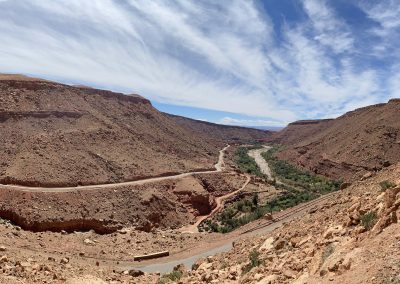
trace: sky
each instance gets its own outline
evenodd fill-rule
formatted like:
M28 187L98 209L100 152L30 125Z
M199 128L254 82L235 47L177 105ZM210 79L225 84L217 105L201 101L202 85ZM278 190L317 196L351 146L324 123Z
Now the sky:
M0 72L25 74L72 84L80 84L123 92L139 94L151 100L154 106L162 111L217 123L252 126L282 126L298 119L316 119L336 117L350 110L372 104L384 102L400 95L400 5L398 0L271 0L258 1L242 0L219 1L159 0L146 1L137 0L0 0Z

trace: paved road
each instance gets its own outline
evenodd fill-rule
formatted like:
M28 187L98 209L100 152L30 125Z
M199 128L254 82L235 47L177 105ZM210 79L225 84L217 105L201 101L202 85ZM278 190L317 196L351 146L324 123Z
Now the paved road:
M252 227L249 229L239 229L228 234L227 234L218 242L210 244L201 244L201 247L197 249L193 248L188 252L182 252L181 256L178 254L162 259L150 261L143 265L138 265L133 268L141 270L145 272L157 272L166 273L171 271L177 264L183 264L187 267L190 268L198 259L224 252L229 251L232 247L233 242L244 238L256 235L268 233L281 226L286 222L302 216L310 209L333 198L336 193L334 192L320 197L314 200L304 203L274 214L274 221L258 220L246 225ZM263 146L263 148L249 151L248 155L255 159L257 164L265 175L272 179L271 171L267 162L261 155L263 153L273 148L269 146ZM197 230L197 226L202 221L211 216L207 215L196 223L185 230L185 232L194 232ZM241 190L240 188L239 190L231 193L229 197ZM246 182L242 189L246 186L248 182ZM132 266L127 267L132 268Z
M141 185L160 181L178 179L190 176L197 174L208 174L217 173L222 171L224 167L224 154L226 150L231 146L228 145L219 151L219 157L218 161L214 166L216 170L204 171L196 171L174 175L168 176L150 178L141 180L124 182L118 183L102 184L98 185L91 185L75 187L56 187L52 188L42 187L34 187L15 185L8 185L0 184L0 189L13 189L26 192L51 192L55 193L60 192L73 192L79 190L96 190L109 188L113 188L121 186L137 185Z
M174 267L179 264L183 264L189 269L197 260L220 253L229 251L233 246L233 242L253 236L266 234L280 227L287 222L300 217L307 213L310 209L315 207L335 198L337 191L320 197L314 200L299 205L277 213L274 222L264 220L258 221L254 221L255 225L247 224L246 226L252 226L252 228L241 232L240 230L225 234L221 238L221 239L212 243L203 243L186 251L172 255L166 258L147 261L142 264L130 265L124 264L120 265L123 270L135 268L145 272L152 273L158 272L163 273L167 273L173 270Z

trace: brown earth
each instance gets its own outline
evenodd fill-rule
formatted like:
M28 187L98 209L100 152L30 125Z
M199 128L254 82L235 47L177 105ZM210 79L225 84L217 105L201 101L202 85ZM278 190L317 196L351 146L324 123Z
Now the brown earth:
M156 228L178 228L188 224L198 216L210 213L216 205L215 198L240 188L245 181L245 177L227 173L214 173L210 174L200 174L195 177L190 176L185 178L132 186L118 186L96 190L79 190L64 192L46 192L24 191L0 187L0 217L9 220L27 230L36 232L45 231L52 231L59 232L63 230L68 232L93 230L101 234L114 232L125 227L134 227L139 230L150 231Z
M388 103L360 109L333 120L295 122L274 136L270 141L287 145L279 156L317 173L352 180L353 184L340 192L312 203L308 206L289 209L273 216L276 222L260 219L226 235L201 233L186 234L174 229L196 222L197 216L209 214L216 206L216 198L228 195L242 186L246 178L238 174L234 159L235 146L226 150L225 172L201 174L134 185L123 185L94 189L57 192L37 192L0 187L0 216L14 222L0 221L0 283L157 283L158 273L146 274L121 267L132 267L132 256L167 250L172 253L171 259L189 256L235 239L233 250L199 261L190 272L180 266L185 275L177 283L394 283L400 282L400 240L398 219L400 215L400 163L399 118L400 100L392 100ZM43 186L57 186L111 183L203 169L212 169L218 158L218 152L227 142L236 144L265 139L270 133L261 131L215 125L160 113L145 99L136 95L126 95L84 87L70 86L32 78L0 74L0 146L4 151L0 152L0 183L14 183ZM260 196L263 201L278 193L275 189L254 178L241 194L263 191ZM243 272L255 250L258 254L259 266ZM371 212L376 213L369 231L364 226L365 214ZM398 186L382 192L379 183L387 179Z
M133 263L133 256L157 251L168 250L173 253L192 246L206 239L210 239L211 235L191 234L179 234L173 231L154 231L150 233L128 229L121 230L112 234L100 235L93 232L77 232L69 234L64 233L46 232L35 233L22 230L20 228L6 222L0 222L0 278L0 283L12 284L17 283L69 283L73 284L102 283L137 283L137 279L128 274L124 274L120 267L122 263ZM146 279L147 283L156 283L157 275L145 275L142 280ZM77 282L77 279L84 279L89 278L104 282Z
M290 124L283 130L273 135L270 141L286 145L286 149L279 153L278 157L288 160L315 173L329 176L336 179L355 180L370 172L374 172L400 161L400 99L393 99L385 104L380 104L358 109L333 120L313 121L302 121Z
M208 128L203 126L202 122L191 120L183 125L178 124L176 118L156 110L147 99L136 95L127 95L84 87L70 86L42 80L12 75L0 75L0 162L0 183L43 186L70 186L109 183L141 179L152 176L157 176L203 169L211 169L218 158L218 152L227 141L253 138L263 139L269 134L258 130L242 128L231 131L231 127L221 135L225 126L212 125ZM196 130L196 123L201 123L202 132Z
M400 273L400 245L399 225L393 214L398 218L400 213L400 188L392 188L382 193L379 183L387 179L396 184L400 183L400 164L384 170L374 177L355 183L350 187L319 203L305 214L268 233L236 240L233 248L229 252L220 254L198 261L193 271L186 272L183 267L184 277L173 283L280 283L375 283L398 283ZM111 234L101 235L90 232L68 234L47 232L35 233L24 231L6 222L1 222L0 227L0 281L7 283L76 283L91 283L86 279L94 279L100 283L157 283L158 273L140 275L138 271L120 269L129 265L134 255L159 251L167 249L176 254L194 247L210 245L213 241L220 242L225 237L218 234L183 234L168 230L161 231L157 230L150 233L127 229ZM370 230L365 230L361 224L361 216L373 210L377 215L375 223ZM249 264L249 256L251 251L258 251L261 264L245 274L242 269Z
M195 266L195 270L186 273L179 283L260 283L264 284L291 283L295 284L316 283L350 283L354 284L375 283L398 283L400 279L400 227L397 221L400 216L400 187L391 188L383 192L379 184L383 181L388 180L395 184L400 185L400 163L383 171L376 176L356 183L336 195L305 215L289 222L272 232L259 236L236 241L232 250L200 261ZM365 228L365 213L374 212L377 216L371 219L369 230ZM250 262L250 256L253 251L253 260L258 260L260 264L249 268L249 272L242 271Z

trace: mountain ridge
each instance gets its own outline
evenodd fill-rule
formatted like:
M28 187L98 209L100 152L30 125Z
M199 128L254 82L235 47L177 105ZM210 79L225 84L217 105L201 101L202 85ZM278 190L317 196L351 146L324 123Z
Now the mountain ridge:
M202 132L180 125L171 117L155 109L149 100L135 94L127 95L110 91L84 87L79 87L17 75L0 75L0 145L4 150L0 157L2 161L0 165L0 182L25 185L68 186L108 183L135 180L145 177L207 169L211 169L218 158L219 151L227 142L232 141L228 130L225 134L220 133L224 126L218 126L217 130L209 129ZM246 140L250 137L266 138L267 133L248 129L240 129L233 138ZM213 132L219 135L217 139L212 138Z
M368 106L351 111L335 119L327 120L318 120L311 123L291 123L283 130L271 136L270 142L286 145L286 149L280 152L278 156L313 172L336 178L343 178L347 180L357 179L370 172L375 172L387 166L400 161L400 99L392 99L387 103Z

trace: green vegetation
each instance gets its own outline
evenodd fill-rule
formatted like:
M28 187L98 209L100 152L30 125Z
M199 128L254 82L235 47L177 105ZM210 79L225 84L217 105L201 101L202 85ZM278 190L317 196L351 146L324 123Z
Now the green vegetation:
M396 184L387 180L384 181L383 180L380 184L381 188L382 191L386 191L387 189L396 187Z
M212 221L208 220L204 222L205 228L206 231L210 231L223 233L227 233L235 229L252 221L259 219L267 213L267 209L259 205L258 195L254 195L251 199L244 199L234 203L223 211L217 216L217 222Z
M334 245L332 243L330 244L325 248L323 253L322 256L323 262L325 262L329 257L331 255L334 253L335 249Z
M263 265L263 261L259 259L260 253L256 250L252 250L249 255L249 263L242 268L242 272L245 273L250 272L252 268L260 266L262 263Z
M368 230L372 229L375 224L377 220L377 214L373 211L371 211L361 216L360 221L361 219L361 225L367 230Z
M275 153L281 149L279 146L273 148L267 152L262 154L262 155L269 165L276 178L283 183L287 185L306 190L312 192L320 194L328 193L339 189L342 182L340 181L333 181L321 176L314 175L310 173L304 171L292 165L285 161L276 158Z
M316 176L301 170L285 161L280 160L275 157L275 153L283 148L277 146L262 155L268 162L276 178L271 184L282 191L282 194L263 204L259 202L258 195L235 202L225 209L224 211L217 215L215 220L206 220L203 225L203 230L224 233L230 232L241 226L258 219L262 217L267 213L283 210L314 199L322 195L339 189L342 182L332 181L324 177ZM241 171L261 177L266 178L260 171L255 161L247 155L248 151L258 147L240 147L236 152L236 161Z
M181 271L175 270L174 269L171 273L165 274L157 281L157 284L164 284L175 281L179 280L182 276L183 275Z

